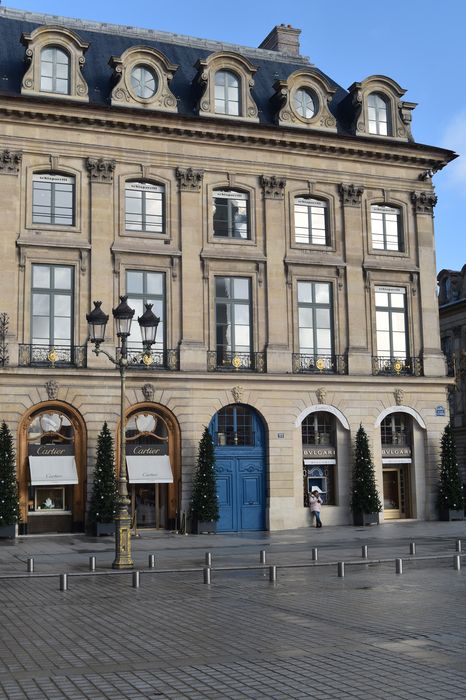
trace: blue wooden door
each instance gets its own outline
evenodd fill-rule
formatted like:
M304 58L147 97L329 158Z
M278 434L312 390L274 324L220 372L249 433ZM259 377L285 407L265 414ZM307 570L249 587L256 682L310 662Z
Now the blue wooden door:
M266 494L265 432L261 420L251 408L243 405L231 405L221 410L211 421L210 429L214 440L216 457L217 493L219 502L220 518L217 524L217 532L235 532L245 530L264 530L266 525L265 514Z

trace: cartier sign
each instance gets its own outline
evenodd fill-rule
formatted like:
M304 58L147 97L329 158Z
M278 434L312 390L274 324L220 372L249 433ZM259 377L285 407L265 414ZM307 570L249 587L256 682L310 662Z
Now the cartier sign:
M61 457L65 456L74 455L74 449L72 444L49 444L39 445L31 444L29 447L29 456L52 457Z
M303 457L316 459L321 458L334 458L336 453L335 447L330 446L328 447L309 447L303 448Z
M159 456L168 454L167 448L167 444L154 444L150 445L128 444L127 442L126 449L126 456Z

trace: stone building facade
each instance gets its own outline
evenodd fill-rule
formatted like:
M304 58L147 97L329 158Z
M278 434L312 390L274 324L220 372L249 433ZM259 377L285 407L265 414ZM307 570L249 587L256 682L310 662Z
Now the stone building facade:
M439 307L441 342L443 350L447 359L448 375L454 378L454 383L450 388L450 410L452 422L454 429L458 461L464 483L466 483L466 264L461 271L443 270L438 274L439 294Z
M171 473L166 483L145 483L137 461L129 459L131 495L138 525L175 528L188 508L198 443L204 426L210 426L216 447L221 531L297 528L309 523L308 488L318 485L325 497L325 524L349 524L352 446L361 422L369 434L386 518L434 518L438 444L447 418L447 378L438 327L433 240L433 174L456 156L451 151L415 143L410 129L414 103L403 101L404 90L392 79L375 74L344 89L299 54L299 30L282 25L273 29L259 48L246 48L163 33L0 9L0 61L4 75L0 97L1 268L2 353L0 414L16 434L23 531L32 532L78 530L84 528L98 433L106 420L117 438L120 412L118 373L104 355L96 358L87 342L86 314L98 299L108 314L123 294L139 316L148 301L162 320L150 364L144 363L137 322L133 323L126 394L125 422L128 445L159 446ZM109 323L106 347L111 353L117 343Z

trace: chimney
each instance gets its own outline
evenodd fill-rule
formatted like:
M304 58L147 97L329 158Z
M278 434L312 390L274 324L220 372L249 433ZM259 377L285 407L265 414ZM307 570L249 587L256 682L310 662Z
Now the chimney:
M274 27L260 45L259 48L275 51L293 56L300 56L300 50L299 37L302 30L294 28L290 25L281 24Z

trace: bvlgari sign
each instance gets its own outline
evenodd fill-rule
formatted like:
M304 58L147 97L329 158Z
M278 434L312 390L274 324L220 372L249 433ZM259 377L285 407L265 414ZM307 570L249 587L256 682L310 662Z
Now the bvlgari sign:
M139 444L130 444L126 443L126 456L140 456L142 457L167 455L168 452L167 447L168 447L167 443L143 445Z
M319 459L320 458L334 458L336 454L336 451L334 447L330 446L325 447L321 446L317 446L315 447L307 447L303 448L303 458Z

